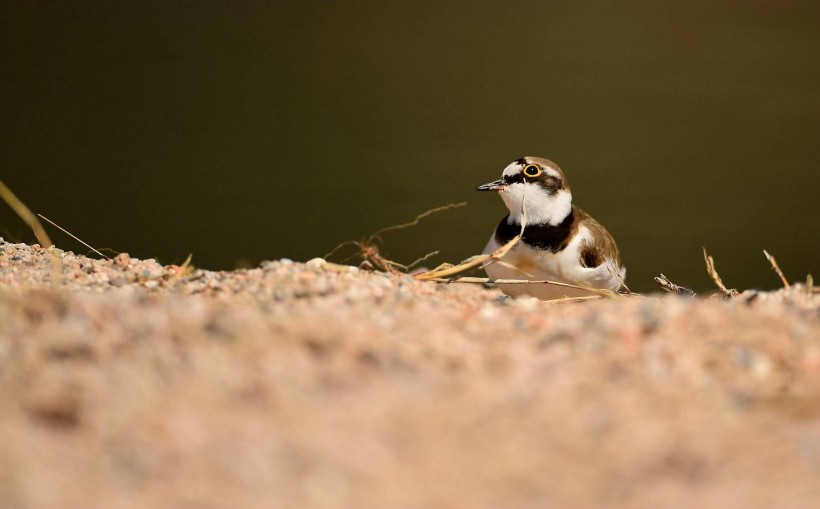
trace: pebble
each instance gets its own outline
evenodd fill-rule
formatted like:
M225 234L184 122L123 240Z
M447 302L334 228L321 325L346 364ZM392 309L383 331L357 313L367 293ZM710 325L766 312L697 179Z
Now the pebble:
M112 286L116 287L120 287L128 283L128 281L126 277L122 276L119 276L112 278L109 282Z
M119 253L114 259L114 264L123 267L127 267L130 263L131 259L128 253Z
M314 258L305 263L306 268L310 270L315 272L319 272L324 271L327 265L327 261L322 258Z

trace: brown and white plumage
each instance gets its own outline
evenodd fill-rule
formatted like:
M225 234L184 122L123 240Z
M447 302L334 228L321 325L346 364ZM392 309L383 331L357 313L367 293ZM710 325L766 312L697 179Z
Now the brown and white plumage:
M497 226L484 252L491 253L520 233L523 221L525 225L522 238L503 258L504 263L494 263L485 268L491 279L505 279L550 280L602 289L617 290L623 285L626 270L621 266L620 256L614 240L605 228L588 214L573 204L569 186L560 167L552 161L536 157L525 157L513 162L505 168L501 179L478 187L482 191L498 191L510 212ZM500 288L509 295L529 295L543 299L589 295L586 291L570 288L539 284L525 285L500 284Z

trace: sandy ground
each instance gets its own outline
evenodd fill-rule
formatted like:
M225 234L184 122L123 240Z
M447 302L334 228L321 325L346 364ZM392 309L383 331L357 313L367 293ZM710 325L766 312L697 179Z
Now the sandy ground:
M820 296L801 286L772 293L745 293L731 301L670 296L556 304L504 298L498 291L468 285L421 283L410 278L282 260L248 271L189 273L123 255L102 262L58 250L0 242L0 508L136 507L247 508L529 508L560 507L619 508L820 508Z

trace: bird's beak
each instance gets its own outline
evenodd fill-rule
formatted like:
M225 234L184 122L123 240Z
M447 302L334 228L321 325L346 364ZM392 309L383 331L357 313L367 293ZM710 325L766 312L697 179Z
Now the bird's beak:
M475 189L478 191L499 191L505 188L507 183L500 179L480 186Z

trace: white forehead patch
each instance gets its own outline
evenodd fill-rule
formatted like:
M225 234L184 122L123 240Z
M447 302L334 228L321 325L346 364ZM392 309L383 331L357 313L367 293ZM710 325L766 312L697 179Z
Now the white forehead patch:
M524 167L516 162L513 162L506 167L502 172L502 176L512 176L516 174L521 172Z

